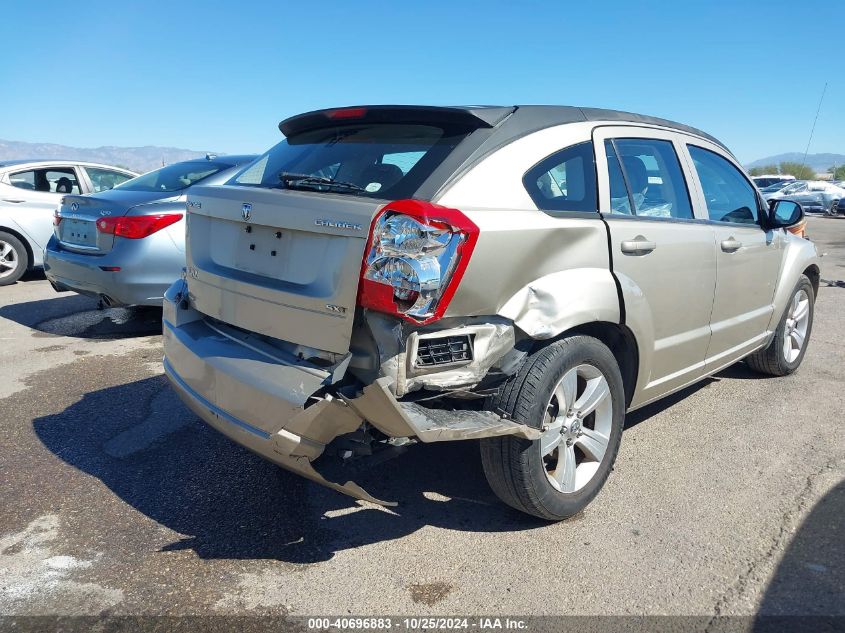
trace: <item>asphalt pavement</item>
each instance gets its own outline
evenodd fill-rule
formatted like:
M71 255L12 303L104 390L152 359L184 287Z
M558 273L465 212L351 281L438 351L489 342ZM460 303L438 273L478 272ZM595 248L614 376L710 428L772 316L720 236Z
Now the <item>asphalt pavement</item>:
M56 293L38 272L0 291L2 367L0 386L0 614L332 615L423 614L661 614L674 615L845 614L845 413L843 319L845 312L845 218L809 218L809 234L826 254L810 346L800 371L786 378L761 378L741 363L670 398L629 415L617 464L604 490L584 513L566 522L547 525L500 504L486 486L475 442L415 446L406 455L358 474L359 484L401 504L389 510L351 499L275 468L203 425L175 398L161 372L160 310L97 310L94 301L71 293Z

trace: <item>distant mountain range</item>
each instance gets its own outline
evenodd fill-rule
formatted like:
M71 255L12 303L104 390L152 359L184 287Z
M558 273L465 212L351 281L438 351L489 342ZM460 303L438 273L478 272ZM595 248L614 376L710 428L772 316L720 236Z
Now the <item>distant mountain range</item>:
M825 173L828 169L834 165L838 166L845 165L845 154L823 153L816 154L808 154L806 158L806 164L810 167L817 173ZM804 154L800 152L790 152L760 159L747 164L746 168L760 167L772 165L776 165L782 162L804 162Z
M106 146L95 148L78 148L55 144L31 143L6 140L0 139L0 160L23 159L58 159L88 161L123 167L141 173L155 169L163 165L205 156L207 152L168 147L147 146L143 147L124 147Z
M106 146L95 148L78 148L55 144L31 143L0 139L0 162L4 159L31 159L52 158L89 161L124 167L139 172L145 172L167 164L205 156L208 152L169 147L148 146L140 147L126 147ZM807 155L806 163L818 173L824 173L833 165L845 165L845 154L819 153ZM805 158L801 152L790 152L759 159L747 164L745 168L774 165L784 162L801 162Z

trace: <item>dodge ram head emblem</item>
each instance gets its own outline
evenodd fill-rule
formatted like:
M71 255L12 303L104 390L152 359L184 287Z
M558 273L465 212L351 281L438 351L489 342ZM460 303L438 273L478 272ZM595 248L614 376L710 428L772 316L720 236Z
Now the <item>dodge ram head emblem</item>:
M243 203L242 208L242 217L244 221L249 221L251 217L252 204L248 203Z

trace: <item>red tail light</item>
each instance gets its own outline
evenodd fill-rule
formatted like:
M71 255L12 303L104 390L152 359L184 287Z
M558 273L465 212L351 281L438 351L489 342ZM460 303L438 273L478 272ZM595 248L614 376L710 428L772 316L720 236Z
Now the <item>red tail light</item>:
M54 226L58 226L61 222L62 218L58 209L56 209L55 211L54 209L53 220L53 224Z
M418 200L402 200L387 204L373 220L363 262L357 303L362 307L398 316L418 324L426 324L440 319L445 312L466 269L478 238L479 228L460 211Z
M182 218L182 214L165 214L138 216L110 217L100 218L97 222L97 228L99 232L132 239L139 239L144 238L177 222Z

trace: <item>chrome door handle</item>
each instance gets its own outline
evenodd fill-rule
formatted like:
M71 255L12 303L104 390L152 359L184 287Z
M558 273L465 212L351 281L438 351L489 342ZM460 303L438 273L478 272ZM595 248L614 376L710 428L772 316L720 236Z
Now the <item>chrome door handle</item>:
M25 202L25 200L17 199L3 199L3 202L14 203L16 204Z
M626 240L621 242L621 251L626 254L639 255L645 255L655 250L657 246L655 242L646 240L643 236L637 236L632 240Z
M742 243L734 238L732 237L722 241L721 244L721 248L724 252L729 253L734 252L738 250L742 247Z

